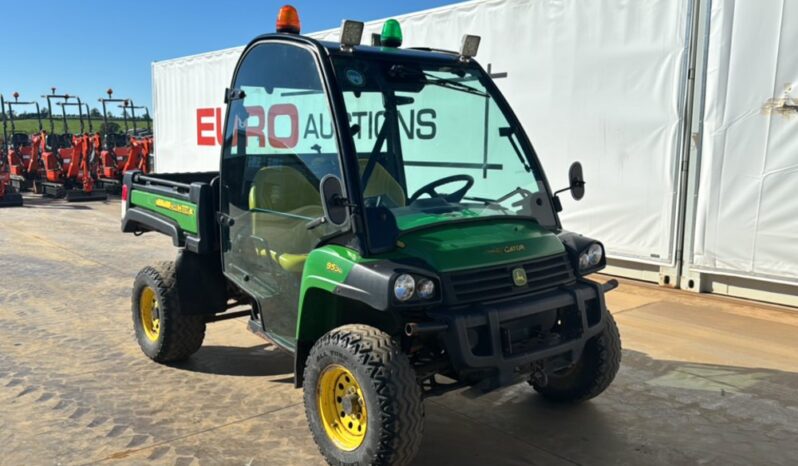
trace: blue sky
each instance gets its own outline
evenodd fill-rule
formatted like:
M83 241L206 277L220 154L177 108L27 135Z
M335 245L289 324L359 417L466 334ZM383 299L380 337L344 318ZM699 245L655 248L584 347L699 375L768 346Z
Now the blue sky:
M8 98L15 91L21 92L21 100L31 100L49 92L49 87L56 86L59 93L75 94L93 106L108 87L112 87L119 98L131 97L137 104L151 105L150 63L155 61L242 45L260 33L273 32L277 11L286 1L261 0L257 1L163 0L112 1L104 0L39 0L35 2L16 1L4 3L2 10L3 28L2 64L0 68L0 92ZM294 0L292 4L299 10L303 31L312 32L338 26L343 18L366 21L459 2L455 0L330 0L326 1Z

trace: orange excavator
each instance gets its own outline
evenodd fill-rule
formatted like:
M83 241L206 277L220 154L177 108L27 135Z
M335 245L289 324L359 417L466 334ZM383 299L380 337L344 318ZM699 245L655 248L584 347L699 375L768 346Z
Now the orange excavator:
M7 155L9 150L7 124L6 120L5 107L6 109L4 98L0 94L0 119L2 119L3 133L3 138L0 144L0 207L23 206L23 199L20 193L15 190L11 187L10 173L8 171Z
M70 106L76 106L78 110L80 129L79 135L72 137L72 145L74 149L74 161L67 172L67 177L71 182L72 189L67 190L65 197L69 202L93 200L106 200L108 195L104 191L95 188L96 183L97 163L99 159L97 155L101 146L101 141L99 133L94 133L90 110L88 104L82 103L80 97L75 97L76 102L62 102L58 104L63 107ZM88 129L84 123L84 108L86 119L88 123Z
M52 88L52 93L43 97L47 98L51 133L42 137L42 158L45 170L45 178L42 182L44 196L59 198L64 196L68 202L107 200L107 194L103 191L94 189L93 171L89 164L89 152L90 138L88 134L84 132L82 116L82 103L79 98L65 94L59 95L54 93L56 88ZM76 135L70 134L66 113L66 106L77 105L81 114L81 132ZM55 132L55 126L52 109L54 100L61 100L58 104L61 108L63 131L60 135ZM69 102L74 98L76 102Z
M127 134L128 130L127 113L123 112L125 132L112 132L108 119L108 104L118 103L124 106L128 105L128 99L113 98L113 90L109 88L106 92L109 97L97 99L102 103L103 119L102 149L100 153L98 168L98 180L101 186L109 192L116 193L121 192L121 182L123 173L138 165L138 159L133 151L132 138Z
M13 92L14 101L4 101L0 108L4 116L4 130L9 137L4 137L5 148L4 156L9 174L10 183L13 189L19 192L30 190L38 194L42 193L40 181L42 174L42 168L40 152L40 145L38 139L43 130L40 108L38 102L25 102L19 101L19 92ZM24 106L35 106L38 123L38 133L31 135L17 131L15 124L16 114L14 108ZM10 134L5 128L5 117L10 125Z
M130 98L125 103L119 107L123 109L124 119L127 123L127 111L130 111L133 130L131 134L131 148L136 151L136 141L138 144L138 153L132 154L131 158L135 157L134 163L129 165L136 165L132 169L139 170L146 174L150 172L150 159L153 149L153 142L151 120L147 106L136 106ZM144 119L147 123L147 129L139 129L136 124L137 120L136 115L136 109L144 110Z

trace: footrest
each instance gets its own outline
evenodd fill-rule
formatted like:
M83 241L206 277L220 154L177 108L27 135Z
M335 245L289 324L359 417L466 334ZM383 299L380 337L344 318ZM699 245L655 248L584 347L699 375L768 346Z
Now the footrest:
M250 319L247 326L248 330L254 334L270 342L272 341L266 334L262 328L259 322L255 321L257 320Z

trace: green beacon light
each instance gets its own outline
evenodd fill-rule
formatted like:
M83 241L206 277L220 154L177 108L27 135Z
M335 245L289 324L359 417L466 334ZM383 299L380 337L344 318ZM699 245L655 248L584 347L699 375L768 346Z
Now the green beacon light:
M403 38L401 28L399 22L394 19L389 19L384 24L380 38L381 46L397 48L402 45Z

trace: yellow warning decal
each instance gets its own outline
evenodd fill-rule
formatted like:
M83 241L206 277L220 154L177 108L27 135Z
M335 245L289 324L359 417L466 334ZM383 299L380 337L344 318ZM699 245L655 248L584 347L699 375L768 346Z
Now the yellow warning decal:
M192 216L194 215L194 208L189 206L180 204L174 203L165 199L159 198L155 200L155 206L162 208L185 215Z

